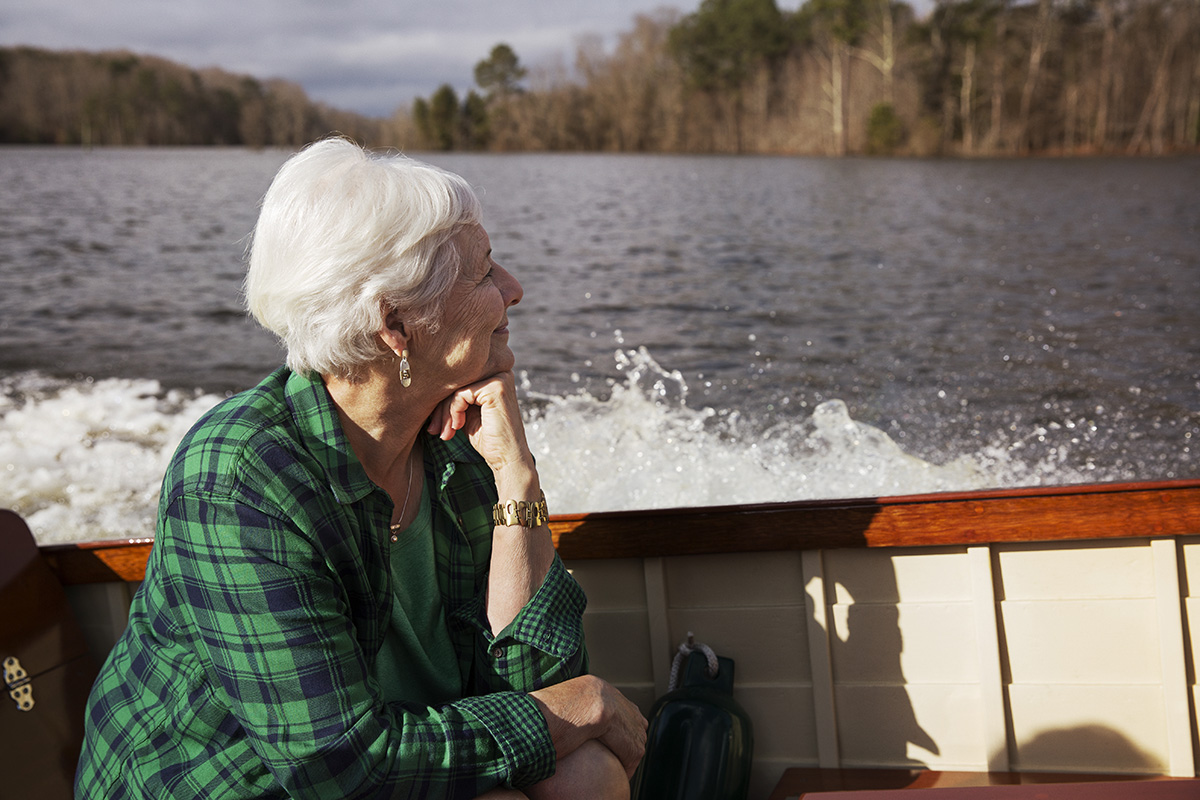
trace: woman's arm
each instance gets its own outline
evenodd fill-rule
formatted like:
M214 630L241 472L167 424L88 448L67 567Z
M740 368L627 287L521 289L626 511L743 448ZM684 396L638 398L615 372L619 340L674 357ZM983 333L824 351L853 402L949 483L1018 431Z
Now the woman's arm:
M549 526L544 524L533 528L518 526L497 525L493 532L488 585L487 615L493 634L497 634L511 623L538 591L545 579L556 554ZM536 501L542 495L537 471L530 465L510 465L496 475L498 500Z
M504 372L483 381L459 389L442 403L431 417L429 432L447 441L461 429L493 472L499 501L537 501L541 493L539 476L527 443L516 396L515 379L511 372ZM549 528L545 525L534 528L499 525L494 528L488 584L487 617L494 636L507 627L541 587L554 560L555 552Z
M440 405L431 418L429 432L447 440L462 429L494 473L499 500L537 500L541 491L537 471L528 447L516 397L514 376L510 371L459 390ZM546 721L559 760L570 755L587 742L595 739L607 747L618 759L630 777L644 753L647 722L636 706L608 683L591 675L582 675L531 692ZM500 525L493 530L493 545L488 583L487 616L493 635L499 634L522 612L543 585L556 557L548 525L531 528Z

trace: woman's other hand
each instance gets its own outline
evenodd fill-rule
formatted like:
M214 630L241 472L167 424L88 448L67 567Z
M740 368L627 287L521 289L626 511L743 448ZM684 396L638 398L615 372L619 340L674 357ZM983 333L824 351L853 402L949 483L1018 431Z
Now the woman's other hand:
M531 693L546 719L559 759L568 756L585 742L594 739L607 747L619 760L628 778L632 777L645 752L648 723L636 706L608 682L591 675L584 675Z

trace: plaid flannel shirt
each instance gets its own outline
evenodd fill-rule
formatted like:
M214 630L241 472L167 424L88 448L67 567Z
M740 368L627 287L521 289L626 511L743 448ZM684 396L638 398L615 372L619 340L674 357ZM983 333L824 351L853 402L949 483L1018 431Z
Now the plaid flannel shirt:
M527 693L586 672L587 658L582 635L583 592L557 558L541 588L510 625L493 638L484 611L495 489L490 470L461 435L447 443L430 436L425 443L426 486L432 487L437 577L456 654L464 688L461 699L441 707L383 702L373 675L374 660L389 627L391 580L386 539L393 503L368 477L349 446L323 382L280 369L251 390L217 405L185 436L168 469L162 491L155 544L126 629L104 666L89 699L86 739L76 778L77 798L127 798L472 798L498 785L523 787L552 775L556 757L544 719Z

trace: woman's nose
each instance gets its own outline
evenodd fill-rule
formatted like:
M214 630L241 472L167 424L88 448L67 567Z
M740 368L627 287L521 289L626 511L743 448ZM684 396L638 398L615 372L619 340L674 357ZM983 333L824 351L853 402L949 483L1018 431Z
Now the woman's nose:
M497 266L503 277L501 284L502 293L506 302L506 306L510 306L518 304L523 297L523 289L520 283L512 274L502 267Z

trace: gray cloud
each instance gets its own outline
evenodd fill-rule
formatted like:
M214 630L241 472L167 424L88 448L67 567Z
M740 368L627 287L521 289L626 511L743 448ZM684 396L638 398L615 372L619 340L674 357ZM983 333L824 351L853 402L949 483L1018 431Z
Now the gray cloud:
M578 37L594 33L611 42L621 32L631 28L635 14L648 13L663 5L662 0L493 0L434 0L349 0L337 4L322 0L58 0L7 0L0 14L0 44L91 50L123 49L165 57L196 68L215 66L265 79L282 78L299 83L312 98L336 107L384 116L447 83L464 93L473 84L473 66L499 42L509 43L528 66L557 59L570 62ZM688 12L698 6L700 0L683 0L673 4Z

